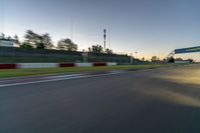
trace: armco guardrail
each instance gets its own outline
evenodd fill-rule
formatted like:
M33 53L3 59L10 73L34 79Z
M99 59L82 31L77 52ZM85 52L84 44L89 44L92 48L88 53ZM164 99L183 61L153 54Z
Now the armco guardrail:
M118 64L116 63L107 62L109 63L103 62L97 62L95 63L18 63L14 64L16 63L10 64L0 64L0 69L14 69L29 68L49 68L64 67L90 67L94 66L92 67L105 66L113 66Z

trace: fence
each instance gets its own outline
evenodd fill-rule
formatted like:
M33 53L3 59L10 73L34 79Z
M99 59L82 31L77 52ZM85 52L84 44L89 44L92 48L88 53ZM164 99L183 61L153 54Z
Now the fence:
M32 62L30 63L39 62L84 62L84 56L83 58L84 53L82 52L78 52L57 50L37 49L25 49L21 48L5 47L0 47L0 63L16 63L20 62L27 63ZM109 62L126 63L130 62L130 57L125 55L110 54L96 53L88 53L87 57L87 61L90 62Z

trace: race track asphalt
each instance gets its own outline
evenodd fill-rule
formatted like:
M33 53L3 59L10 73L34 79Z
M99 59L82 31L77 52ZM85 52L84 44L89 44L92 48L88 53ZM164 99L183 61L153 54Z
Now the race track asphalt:
M0 133L200 133L200 65L191 65L189 66L162 68L143 71L132 71L118 74L87 78L82 78L66 80L40 83L8 86L6 87L0 87Z

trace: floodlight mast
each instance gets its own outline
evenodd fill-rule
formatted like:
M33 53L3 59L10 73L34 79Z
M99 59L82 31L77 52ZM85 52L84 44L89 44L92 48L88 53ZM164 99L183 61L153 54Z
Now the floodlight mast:
M104 44L104 51L106 51L106 40L107 36L106 33L107 35L107 30L105 28L103 31Z

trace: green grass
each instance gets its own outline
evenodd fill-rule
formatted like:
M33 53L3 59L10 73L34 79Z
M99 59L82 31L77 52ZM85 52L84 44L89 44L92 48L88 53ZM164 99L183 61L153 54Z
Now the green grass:
M6 69L0 70L0 78L14 77L21 76L39 75L48 74L64 73L75 72L79 72L96 71L100 71L117 70L134 69L140 69L153 68L169 66L171 66L174 64L163 64L161 65L125 65L117 66L99 67L78 67L60 68L44 68L26 69Z

